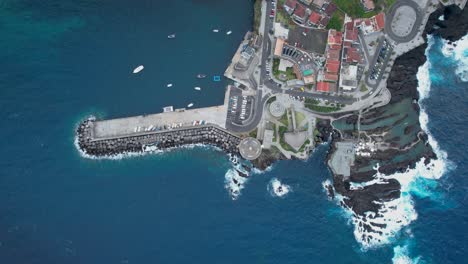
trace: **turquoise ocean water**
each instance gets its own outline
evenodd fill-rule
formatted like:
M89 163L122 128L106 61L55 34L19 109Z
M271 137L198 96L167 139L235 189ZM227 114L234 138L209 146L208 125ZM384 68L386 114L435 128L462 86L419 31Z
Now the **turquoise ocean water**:
M90 1L46 1L4 0L0 3L0 111L2 121L0 159L0 263L329 263L391 263L395 247L406 247L405 255L431 263L460 263L467 250L464 245L467 216L466 195L467 182L463 139L467 126L459 109L466 108L466 83L454 80L449 86L435 81L427 104L434 136L457 167L437 182L423 181L418 187L425 191L413 196L419 217L393 244L364 252L356 242L346 214L333 202L327 199L321 183L331 176L324 162L328 145L319 147L309 161L280 161L268 172L254 175L247 183L238 200L233 201L225 188L225 173L232 166L223 152L201 147L120 160L91 160L82 158L73 145L75 128L79 121L91 114L104 118L159 112L164 105L183 107L192 101L198 107L222 104L226 81L212 82L211 75L222 75L245 32L252 27L253 1L176 0L172 1ZM291 186L292 192L283 198L273 197L266 188L273 177ZM440 43L432 46L431 60L442 60ZM457 61L445 60L444 69L456 68ZM141 63L146 67L139 75L130 72ZM194 77L199 73L207 73L210 78L198 80ZM455 128L460 133L448 135L447 127ZM167 35L176 33L176 39L168 40ZM194 85L202 87L201 93L193 90ZM434 73L442 71L436 62ZM212 33L213 28L221 29L219 34ZM174 83L173 88L167 88L166 83ZM223 33L229 30L234 32L228 36Z

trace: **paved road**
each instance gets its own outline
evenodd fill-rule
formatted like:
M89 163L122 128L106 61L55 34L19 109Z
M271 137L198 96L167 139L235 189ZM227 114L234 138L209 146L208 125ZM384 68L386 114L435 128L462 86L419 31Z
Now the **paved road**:
M385 22L385 33L393 40L398 43L402 43L411 41L418 33L423 17L423 11L417 3L411 0L400 0L395 3L391 8L387 15L387 19ZM401 6L408 6L414 10L416 14L415 22L411 32L406 36L398 36L392 31L391 26L393 20L396 12Z

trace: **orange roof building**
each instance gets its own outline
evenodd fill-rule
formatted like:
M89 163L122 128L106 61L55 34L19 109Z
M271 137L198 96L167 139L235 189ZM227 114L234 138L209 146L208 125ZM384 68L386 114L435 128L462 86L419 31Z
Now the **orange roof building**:
M319 92L328 92L330 91L330 87L328 82L324 82L322 81L317 83L316 90Z

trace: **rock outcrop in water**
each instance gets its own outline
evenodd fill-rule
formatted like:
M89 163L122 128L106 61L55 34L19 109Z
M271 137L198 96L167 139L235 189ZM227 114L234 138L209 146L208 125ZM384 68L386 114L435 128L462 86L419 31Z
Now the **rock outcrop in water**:
M348 178L341 175L333 175L333 186L326 186L330 196L334 196L337 192L344 198L341 202L342 206L352 210L355 219L364 219L365 221L355 221L368 237L359 238L367 242L382 234L378 233L384 226L368 220L383 217L384 204L394 200L400 198L400 183L394 179L376 179L375 167L379 164L379 172L388 175L405 171L409 168L413 168L418 161L423 160L427 162L437 157L427 141L428 137L422 130L418 119L420 110L417 102L419 98L417 89L418 85L417 75L418 69L426 62L425 51L428 44L424 44L397 58L387 81L387 87L390 91L392 96L390 103L385 106L363 112L360 121L361 134L357 130L359 119L357 113L337 121L344 129L334 133L329 157L336 151L334 143L345 140L357 140L358 136L361 142L371 142L379 147L370 156L358 155L351 169L351 174ZM440 7L436 12L432 13L425 28L424 37L427 41L427 34L437 35L452 42L456 41L468 33L467 9L461 10L457 6ZM443 21L438 19L441 15L445 15ZM351 186L357 182L358 188Z

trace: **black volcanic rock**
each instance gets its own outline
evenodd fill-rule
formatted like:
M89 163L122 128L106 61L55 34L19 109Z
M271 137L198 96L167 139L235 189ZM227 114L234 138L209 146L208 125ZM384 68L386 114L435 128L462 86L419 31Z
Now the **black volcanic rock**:
M397 180L391 179L382 180L378 183L365 183L375 179L376 172L371 168L373 164L380 163L379 172L388 175L405 171L409 168L413 168L417 162L423 159L426 164L432 159L437 158L427 141L427 136L421 129L419 122L407 126L402 133L408 136L415 133L419 133L414 142L419 147L423 144L422 150L417 151L415 155L404 156L412 158L393 160L396 156L410 153L414 147L403 150L397 150L400 140L405 136L389 134L385 143L392 147L386 150L375 152L370 158L357 156L351 171L351 176L333 175L333 182L334 192L328 191L333 194L337 193L343 196L342 206L352 209L355 214L363 217L365 212L372 212L377 213L381 207L381 203L399 198L401 186ZM418 85L417 74L419 67L426 62L425 52L428 44L423 44L396 59L386 84L392 96L389 105L401 103L403 99L412 99L413 103L409 105L408 111L414 111L419 114L419 106L416 102L419 98L417 89ZM468 28L468 9L461 10L455 6L441 7L435 12L430 15L423 37L427 40L427 34L436 35L453 42L467 34ZM378 134L382 133L393 127L402 123L408 115L398 119L388 126L379 126L384 119L392 118L392 114L386 114L386 109L390 109L385 107L367 110L361 119L361 124L371 125L376 124L372 130L368 130L367 133ZM355 128L340 132L344 138L356 138L356 125L359 117L355 113L341 121ZM328 159L335 150L334 142L342 140L339 136L334 136L332 142ZM351 182L358 183L358 188L351 188ZM437 19L444 14L444 22ZM412 141L404 146L412 146ZM372 229L372 226L361 227ZM420 139L422 142L415 141Z

